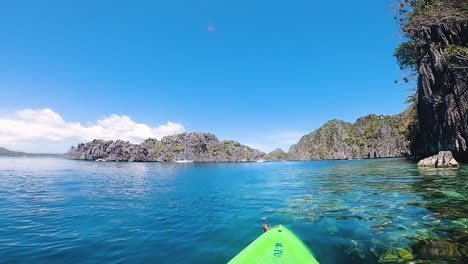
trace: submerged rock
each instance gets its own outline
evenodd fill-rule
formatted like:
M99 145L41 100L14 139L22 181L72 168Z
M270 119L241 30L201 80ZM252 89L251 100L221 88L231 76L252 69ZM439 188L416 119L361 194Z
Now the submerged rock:
M379 261L381 263L401 263L413 260L414 258L413 254L409 251L402 248L389 248L385 253L380 256Z
M356 240L351 240L351 247L346 250L345 252L349 255L356 255L361 259L365 259L366 257L365 251L366 249L365 245L361 242Z
M468 248L461 244L456 242L445 240L422 240L413 246L413 249L418 259L439 260L458 260L464 257L465 259L468 255Z
M419 161L418 164L419 167L428 167L441 168L458 167L458 163L454 158L451 151L441 151L436 155L432 156Z

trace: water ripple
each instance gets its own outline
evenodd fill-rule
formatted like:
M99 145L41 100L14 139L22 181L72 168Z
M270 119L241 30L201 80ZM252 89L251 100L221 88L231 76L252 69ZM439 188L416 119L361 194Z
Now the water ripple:
M396 159L350 161L293 162L254 164L192 164L188 165L152 163L103 163L50 159L18 159L0 158L0 249L3 256L0 262L9 263L95 263L225 263L261 233L262 217L271 225L282 223L289 226L313 249L322 263L375 263L387 253L408 250L415 258L459 262L461 257L434 256L434 252L442 252L441 245L463 251L468 239L467 168L462 166L460 170L448 170L418 169L414 164Z

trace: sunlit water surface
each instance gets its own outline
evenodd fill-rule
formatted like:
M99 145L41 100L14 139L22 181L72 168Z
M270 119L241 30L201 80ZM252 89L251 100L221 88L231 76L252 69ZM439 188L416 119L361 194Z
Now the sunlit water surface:
M457 170L418 169L413 163L398 159L225 164L102 163L58 159L0 158L0 262L7 263L225 263L262 233L261 225L265 216L269 225L284 224L294 231L314 251L320 263L371 263L405 261L411 256L416 259L455 263L466 261L468 237L468 168L463 166Z

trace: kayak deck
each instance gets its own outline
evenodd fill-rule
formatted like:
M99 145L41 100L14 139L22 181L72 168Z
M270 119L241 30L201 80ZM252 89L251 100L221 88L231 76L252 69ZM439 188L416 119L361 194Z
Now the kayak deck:
M228 264L266 263L264 264L272 263L310 263L312 264L319 263L315 258L313 254L310 250L292 231L281 225L279 225L270 229L259 237L249 245L229 262Z

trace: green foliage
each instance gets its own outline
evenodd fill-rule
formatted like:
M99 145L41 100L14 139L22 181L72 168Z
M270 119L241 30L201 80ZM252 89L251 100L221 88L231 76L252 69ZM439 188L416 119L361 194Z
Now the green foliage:
M464 14L468 14L468 2L465 2L461 9Z
M326 156L326 154L325 150L321 149L320 148L318 155L319 153L319 157L322 161Z
M396 129L400 126L400 121L398 117L396 116L387 116L389 117L385 117L385 118L389 125Z
M456 21L465 20L468 15L468 5L466 1L460 0L397 0L398 4L397 11L398 17L396 17L399 21L403 30L411 35L425 27L427 27L449 21Z
M461 54L462 55L468 55L468 48L466 47L461 46L453 44L447 48L447 51L450 56L451 55Z
M155 144L153 148L151 149L150 153L153 155L155 155L164 149L164 145L160 142L156 144Z
M406 69L417 70L417 68L423 56L421 53L420 49L417 48L414 42L410 40L410 41L403 42L399 44L399 45L395 50L394 55L397 59L401 69Z
M355 127L351 125L346 127L346 134L349 136L345 139L345 143L346 143L349 145L354 145L359 144L359 140L357 136L357 132Z
M368 121L364 127L364 137L367 139L373 139L377 138L378 132L382 126L383 122L383 121L380 117L374 116Z
M220 145L215 146L217 147L212 148L212 151L213 155L216 155L224 148Z
M451 56L452 61L448 63L450 67L455 67L460 66L456 63L459 59L460 60L468 61L468 47L452 44L446 50L447 54L450 56Z
M182 145L178 145L175 147L175 151L177 152L181 152L184 151L185 147Z

